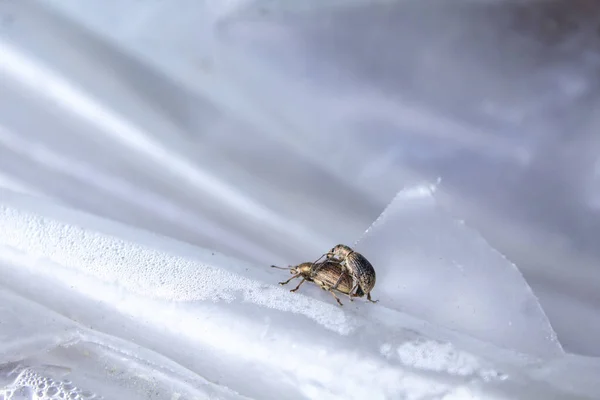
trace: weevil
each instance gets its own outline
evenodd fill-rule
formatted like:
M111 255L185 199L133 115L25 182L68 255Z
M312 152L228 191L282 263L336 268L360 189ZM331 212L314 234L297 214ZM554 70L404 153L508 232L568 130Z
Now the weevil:
M332 260L328 260L317 264L310 262L303 263L296 266L292 266L285 268L272 265L273 268L289 270L293 276L285 282L279 282L280 285L286 285L292 280L296 278L302 277L302 279L296 288L290 290L290 292L296 292L305 281L313 282L323 289L330 292L340 306L344 306L334 291L334 290L347 295L352 302L352 297L361 297L365 295L360 291L353 295L352 290L354 282L352 277L342 268L339 262ZM315 265L319 267L319 271L314 274Z
M376 282L376 273L371 263L365 257L348 246L342 244L338 244L327 253L321 256L314 264L313 274L317 274L322 267L322 263L317 264L318 261L325 256L327 260L331 261L333 260L338 261L343 268L356 280L349 295L353 297L362 297L365 293L369 301L375 303L379 300L372 300L370 293L374 287ZM332 288L336 290L338 284L334 284Z

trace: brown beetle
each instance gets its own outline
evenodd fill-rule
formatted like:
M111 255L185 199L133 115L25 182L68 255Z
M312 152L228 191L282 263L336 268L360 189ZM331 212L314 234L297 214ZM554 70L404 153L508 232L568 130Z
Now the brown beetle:
M281 269L288 269L293 276L285 282L279 282L280 285L285 285L295 278L302 277L302 279L298 286L290 291L293 292L297 291L302 284L306 281L313 282L323 289L330 292L341 307L343 305L334 292L334 289L341 293L348 295L351 302L353 297L360 297L365 296L363 292L358 290L356 294L352 294L353 285L354 283L352 278L342 267L339 262L332 260L328 260L317 264L310 262L303 263L293 267L283 268L272 265L271 267ZM319 268L318 273L314 271L315 267Z
M376 274L372 265L365 257L348 246L342 244L338 244L327 253L320 257L317 262L324 256L330 261L334 260L339 262L340 264L356 281L350 293L351 297L362 297L365 293L369 301L375 303L379 300L372 300L370 293L374 287L376 282ZM314 274L318 273L323 263L315 263ZM332 288L335 289L338 287L334 284Z

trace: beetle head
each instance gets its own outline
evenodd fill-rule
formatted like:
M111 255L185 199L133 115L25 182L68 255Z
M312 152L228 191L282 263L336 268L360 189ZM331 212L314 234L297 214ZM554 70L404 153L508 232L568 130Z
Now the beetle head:
M353 250L348 246L341 244L339 244L330 250L330 254L340 259L342 259L346 258L349 254L353 252Z
M290 272L293 274L300 274L306 276L311 274L313 266L313 263L309 262L307 262L298 265L292 268L291 268Z

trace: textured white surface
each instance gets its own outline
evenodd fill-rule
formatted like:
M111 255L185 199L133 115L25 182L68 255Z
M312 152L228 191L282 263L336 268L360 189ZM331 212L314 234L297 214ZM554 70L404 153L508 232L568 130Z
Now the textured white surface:
M509 352L388 309L384 301L376 305L356 301L341 309L317 288L307 288L301 293L292 293L276 286L280 271L248 264L195 247L121 225L28 196L1 191L0 220L4 228L0 235L0 275L4 283L10 280L10 290L43 305L39 307L25 301L13 301L22 320L50 318L59 331L36 337L37 325L26 328L2 316L8 323L4 328L5 361L18 362L19 368L27 368L27 359L46 347L51 354L64 352L72 346L90 346L90 341L111 349L118 336L136 343L136 362L163 368L174 362L196 374L196 379L214 382L233 393L254 398L280 398L283 389L287 398L404 398L413 399L469 396L491 398L504 398L524 381L530 386L524 394L550 394L563 388L544 383L544 374L533 379L527 366L539 358ZM101 380L89 370L95 364L77 367L76 375L95 388L101 387ZM179 367L156 380L161 389L181 379ZM63 369L78 361L78 357L61 359ZM6 390L24 386L15 376ZM168 357L166 365L158 354ZM17 297L6 292L5 298ZM104 337L103 332L116 338Z
M44 259L93 277L104 283L117 283L129 292L146 297L169 301L194 301L203 300L231 302L239 296L242 300L278 310L302 314L339 333L346 334L353 330L355 323L334 305L311 302L304 296L290 296L287 289L269 286L228 271L248 269L248 264L213 253L199 253L203 257L189 258L165 253L150 246L151 240L147 246L123 240L114 234L102 234L76 225L72 225L34 213L21 211L6 204L9 194L3 191L4 204L0 205L0 217L3 227L0 233L0 243L34 258ZM227 269L214 268L213 263L227 264Z
M16 267L6 267L7 274L19 267L21 276L35 277L55 291L64 286L80 298L78 305L86 320L81 323L103 326L86 309L86 303L107 305L119 314L140 321L147 331L161 329L164 337L189 343L198 351L204 349L246 368L254 366L245 379L269 379L275 387L286 382L300 394L312 398L361 398L365 396L376 398L403 396L414 398L448 393L454 384L438 382L416 372L410 372L369 346L352 346L358 338L374 344L383 340L367 330L355 331L359 327L365 327L370 319L364 312L344 311L335 304L292 293L276 286L244 277L226 270L249 270L234 260L197 249L195 258L187 258L119 238L136 233L112 225L91 217L82 218L77 226L66 224L62 218L40 215L34 199L29 199L3 192L0 218L5 228L1 234L2 258ZM277 394L267 395L260 386L248 389L233 372L224 379L230 387L241 388L260 398L277 398ZM137 238L143 242L160 242L159 238L139 232ZM14 287L26 291L27 285L13 275ZM314 321L317 325L291 322L302 316ZM45 206L47 212L68 215L68 211ZM474 361L470 375L475 376L479 366ZM324 335L324 328L335 331L335 336ZM255 267L245 275L260 274ZM338 371L343 371L344 379L337 378ZM16 204L22 204L27 211L19 210ZM81 226L91 224L97 229Z
M477 237L439 212L427 187L417 187L400 192L358 246L378 266L379 282L375 293L381 300L380 305L411 314L435 324L466 333L499 346L537 355L558 355L562 350L539 304L518 272ZM311 303L303 296L290 296L285 288L264 287L262 283L237 275L232 271L245 271L261 278L268 275L258 267L213 254L201 253L194 258L181 258L154 248L152 236L147 239L147 246L122 240L113 228L102 234L79 226L79 220L70 224L40 215L33 200L28 200L34 210L26 211L18 209L26 204L24 199L14 198L5 190L0 205L0 215L3 225L0 240L5 245L34 257L40 257L94 277L106 283L117 282L128 291L142 296L170 301L223 300L230 302L240 296L244 301L280 310L303 314L328 328L343 334L351 332L358 323L336 306ZM214 263L226 264L226 270L211 267ZM423 293L428 293L428 302L423 302ZM87 217L93 226L100 223ZM438 240L439 235L453 240ZM476 263L468 263L476 255ZM457 263L465 264L459 269Z

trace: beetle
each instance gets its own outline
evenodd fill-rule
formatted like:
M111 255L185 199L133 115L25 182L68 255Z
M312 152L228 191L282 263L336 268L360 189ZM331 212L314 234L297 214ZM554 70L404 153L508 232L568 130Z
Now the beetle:
M297 265L284 268L272 265L271 267L279 269L288 269L293 276L285 282L279 282L280 285L285 285L295 278L302 277L301 282L293 289L289 292L294 292L298 290L301 285L306 281L313 282L323 289L330 292L336 300L339 305L343 307L343 304L334 292L334 290L349 296L351 302L353 297L360 297L364 296L362 290L353 295L352 291L354 283L352 276L345 271L338 261L332 260L327 260L317 264L312 262L308 262ZM319 267L319 270L315 273L315 267Z
M325 256L327 260L336 260L356 281L349 295L356 294L352 297L362 297L365 293L369 301L375 303L379 300L372 300L370 293L374 287L376 282L376 273L374 268L370 262L361 254L355 251L347 245L339 244L315 261L313 273L316 274L322 267L322 263L317 264L318 261ZM336 289L337 283L331 288Z

